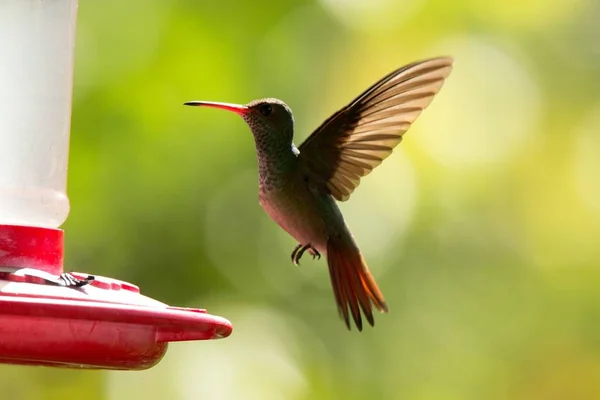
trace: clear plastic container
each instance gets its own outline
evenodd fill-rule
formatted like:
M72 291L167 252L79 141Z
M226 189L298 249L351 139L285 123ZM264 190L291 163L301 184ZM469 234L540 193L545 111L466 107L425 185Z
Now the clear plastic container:
M0 224L22 225L55 228L59 226L66 220L69 210L69 203L66 192L73 71L73 63L77 6L77 0L0 0Z

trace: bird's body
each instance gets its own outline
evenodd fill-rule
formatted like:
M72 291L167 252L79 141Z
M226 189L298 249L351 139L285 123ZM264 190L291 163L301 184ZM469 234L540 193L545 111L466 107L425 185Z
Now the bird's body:
M289 152L285 157L290 159L283 168L281 166L261 165L259 169L259 203L270 217L299 243L304 244L310 243L319 253L326 254L327 239L332 233L344 230L345 225L341 214L333 198L305 179L297 155L290 145ZM265 163L265 159L258 153L259 164Z
M299 243L306 244L310 243L313 247L321 253L326 253L326 245L330 230L335 227L328 225L326 221L334 218L327 218L337 207L333 201L327 202L327 195L319 193L318 189L310 187L310 183L304 182L301 174L297 166L290 171L288 178L281 181L281 186L275 187L266 185L259 187L259 203L270 217L287 232Z
M298 151L291 141L282 145L278 142L267 140L261 136L255 136L255 142L257 155L259 175L259 202L267 214L281 227L300 243L312 243L320 252L326 245L326 226L323 222L320 201L318 200L319 192L310 189L310 183L305 181L298 160Z
M315 256L324 255L327 259L332 284L339 311L349 328L349 310L358 329L362 330L361 310L368 322L373 325L372 307L387 313L387 306L336 203L347 199L359 183L361 177L367 174L384 159L401 140L404 133L441 87L451 70L452 58L438 58L411 64L393 72L372 86L351 103L328 119L297 149L293 143L294 123L292 112L286 104L276 99L256 100L244 106L210 102L190 102L185 104L215 107L237 112L247 122L254 136L259 170L259 202L269 216L299 243L291 256L296 264L305 250Z

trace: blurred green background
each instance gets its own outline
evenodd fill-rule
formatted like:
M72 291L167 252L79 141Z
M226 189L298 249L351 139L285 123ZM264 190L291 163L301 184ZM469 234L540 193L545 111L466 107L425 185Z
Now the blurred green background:
M199 307L229 319L235 327L231 337L218 341L173 344L159 366L144 372L71 371L43 368L1 367L2 399L393 399L426 400L508 399L600 399L600 40L600 2L595 0L449 1L443 0L338 0L270 2L174 0L80 1L78 20L68 193L72 209L66 225L66 268L113 277L139 284L144 294L173 305ZM456 66L445 87L409 131L399 149L364 181L349 201L340 205L390 306L390 314L377 316L375 329L349 332L338 318L324 260L312 262L307 256L300 267L293 267L288 256L296 243L270 220L258 205L256 161L251 134L241 119L226 112L183 107L182 102L199 99L243 103L259 97L281 97L295 111L297 145L323 120L389 71L411 61L438 55L454 55Z

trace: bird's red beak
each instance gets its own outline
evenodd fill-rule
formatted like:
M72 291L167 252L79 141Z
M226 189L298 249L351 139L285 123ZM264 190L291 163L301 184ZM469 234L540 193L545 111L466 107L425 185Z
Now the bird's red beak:
M244 115L248 111L248 107L241 105L226 103L217 102L201 101L192 101L184 103L184 105L193 106L201 106L222 109L234 112L239 115Z

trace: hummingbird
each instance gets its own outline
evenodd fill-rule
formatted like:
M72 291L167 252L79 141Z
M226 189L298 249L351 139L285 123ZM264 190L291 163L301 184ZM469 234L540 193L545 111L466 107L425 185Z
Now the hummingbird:
M449 57L438 57L412 63L395 70L375 83L347 105L328 118L297 148L294 143L294 121L292 110L283 101L273 98L258 99L244 105L207 101L189 101L183 105L209 107L231 111L242 117L253 133L258 163L259 203L269 216L298 242L290 257L296 266L306 251L314 258L326 257L337 308L348 329L351 329L350 314L359 332L363 327L363 316L370 325L374 326L373 308L388 313L388 307L383 295L367 266L365 260L336 203L346 201L359 184L361 179L387 158L401 141L404 134L441 88L452 69L453 59Z

